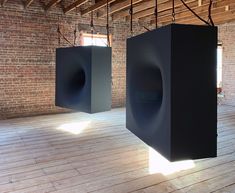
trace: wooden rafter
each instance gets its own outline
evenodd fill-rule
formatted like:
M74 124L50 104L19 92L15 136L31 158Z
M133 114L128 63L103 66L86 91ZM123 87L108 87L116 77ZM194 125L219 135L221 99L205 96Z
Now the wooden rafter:
M99 1L93 5L89 7L88 8L81 11L81 15L84 15L89 13L93 11L95 11L105 6L106 6L107 0L103 0ZM108 2L109 4L115 1L116 0L108 0Z
M142 2L142 0L133 0L133 6L134 4L133 11L134 13L139 11L143 9L144 7L145 9L155 6L155 2L151 0L146 1ZM118 13L122 10L128 8L130 5L130 1L124 1L126 2L116 4L110 7L110 9L109 13L111 14ZM164 3L170 1L168 0L158 0L158 3ZM98 17L102 17L106 15L105 12L103 13L98 14ZM126 16L129 14L129 10L126 11L127 15ZM134 5L139 4L136 6Z
M151 1L148 1L140 3L133 8L134 15L142 11L145 13L148 13L147 9L148 10L150 11L148 12L153 12L149 10L153 10L154 13L155 11L155 2L153 0L149 0ZM172 2L170 1L158 1L158 11L161 11L169 9L172 7ZM120 18L125 17L129 15L129 10L122 10L113 14L113 19L115 20ZM179 0L175 0L175 7L176 7L182 4L181 3ZM198 0L189 0L186 2L190 2L195 1L195 2ZM149 14L151 15L153 13Z
M48 10L55 5L60 2L62 1L60 0L52 0L47 4L45 6L45 10Z
M190 1L187 1L188 6L192 8L193 9L195 9L197 13L200 13L202 9L207 9L208 12L208 10L209 0L204 2L204 4L200 6L198 6L198 1L192 0L188 0ZM138 19L148 17L154 14L154 12L155 8L153 6L152 8L146 9L142 11L138 12L133 15L133 19ZM159 5L159 12L160 16L162 11L163 12L169 10L169 11L163 14L171 15L171 4L172 3L168 2L167 3ZM190 13L190 11L184 7L180 1L176 1L175 6L176 10L176 14L180 13L183 10ZM224 6L230 2L230 0L217 0L217 2L212 5L216 6L218 5L220 6L222 2ZM127 17L127 21L129 19L128 15ZM192 15L189 16L192 17Z
M222 18L224 17L228 18L230 16L234 16L235 7L235 3L230 4L230 5L232 9L229 11L225 11L225 7L228 2L230 2L230 0L218 0L216 4L217 5L212 8L212 16L213 20L218 21L216 22L221 22ZM182 8L181 12L175 15L177 23L197 23L202 24L202 22L196 18L191 15L193 14L186 9L187 8ZM201 6L191 8L196 12L202 17L206 19L206 18L208 15L208 3L206 3ZM159 21L165 25L166 24L171 22L172 16L169 14L163 14L159 16ZM154 18L152 18L151 23L154 23Z
M133 19L138 19L148 21L149 19L154 20L155 20L154 15L155 9L154 5L154 1L150 2L145 2L137 4L139 5L134 6L134 12ZM169 1L170 2L163 3L159 3L158 9L159 11L159 17L162 15L168 16L170 21L172 19L171 14L172 3ZM198 5L198 0L185 0L190 7L194 9L195 8L197 8L196 11L200 15L202 9L206 9L208 11L209 0L203 0L201 6ZM228 0L223 0L225 1L219 0L217 0L213 2L213 7L223 6L224 11L228 11L227 7L234 1ZM112 15L113 20L116 20L121 18L122 17L126 17L128 21L130 19L129 14L129 10L125 9L127 10L122 10ZM175 0L176 14L180 13L183 10L190 13L183 5L179 0ZM191 15L189 15L189 17L194 17Z
M202 4L202 0L198 0L198 6L201 6Z
M216 25L235 20L235 4L233 4L232 9L231 11L224 11L224 9L223 7L219 8L217 8L214 10L212 15L213 19L213 20ZM196 18L194 17L185 16L179 17L178 15L177 22L178 23L195 24L202 24L202 22ZM204 12L199 15L206 17L208 13L206 10ZM171 22L170 20L166 20L161 23L164 25L165 25ZM151 23L153 22L152 20Z
M64 13L67 13L71 11L85 3L89 1L87 0L78 0L68 6L66 8L65 6Z
M109 14L112 14L126 8L130 6L130 1L126 0L128 1L122 1L118 3L117 3L114 5L113 6L111 5L109 10ZM133 0L133 5L134 5L142 1L143 0ZM106 12L102 12L102 13L97 16L100 17L106 16Z
M148 9L138 12L133 15L133 19L137 19L142 18L147 16L152 15L155 13L155 7L151 7L153 8ZM171 9L171 7L172 3L168 1L168 2L160 4L158 7L158 11L161 12L163 12L169 10L170 14L171 12L172 7ZM176 9L181 9L183 6L181 2L179 1L175 1L175 8L177 13L178 10ZM187 3L190 7L195 6L193 7L198 6L197 2L194 0L189 0L191 1L187 1Z
M26 0L24 4L25 8L29 7L33 1L34 0Z
M133 6L133 13L136 13L140 11L144 11L142 10L145 9L152 8L154 5L155 4L154 1L150 0L149 1L143 2ZM112 16L114 21L115 20L116 20L120 18L128 16L130 14L128 9L124 9L117 12L114 12ZM102 16L100 15L102 14L98 15L98 16Z
M214 0L212 7L212 17L216 24L222 23L235 20L235 0ZM155 20L154 14L155 12L155 0L133 0L133 19L143 21L149 21L154 24ZM109 14L112 15L113 20L122 18L126 18L127 22L130 18L129 8L130 6L130 0L108 0L108 2L110 5L109 10ZM192 13L182 4L181 0L175 0L176 22L179 23L194 23L203 24L202 22L192 15ZM165 25L171 23L172 17L172 0L158 0L158 15L159 25ZM44 0L39 0L45 10L48 10L54 6L59 3L65 13L71 11L85 3L89 0L74 0L74 2L70 4L66 7L61 4L63 0L47 0L45 5ZM207 20L208 14L208 10L209 0L184 0L190 8L196 12L201 17ZM85 9L81 10L81 15L87 14L93 11L99 11L97 14L98 17L103 17L107 15L106 11L102 9L106 6L107 0L94 0L94 4L89 7ZM33 0L21 0L25 7L28 7L32 4ZM0 0L0 4L3 6L9 0Z
M133 18L137 18L146 17L155 13L155 2L153 1L148 1L150 2L145 2L141 3L138 5L134 7L134 13ZM166 1L168 2L164 2L158 3L158 12L164 11L167 10L172 9L172 2L170 1ZM113 20L114 20L118 19L122 17L126 17L130 15L129 14L128 10L123 10L119 12L118 12L113 15ZM175 9L183 4L179 1L181 0L175 0ZM196 0L188 0L187 3L190 3L195 2L194 4L198 1Z

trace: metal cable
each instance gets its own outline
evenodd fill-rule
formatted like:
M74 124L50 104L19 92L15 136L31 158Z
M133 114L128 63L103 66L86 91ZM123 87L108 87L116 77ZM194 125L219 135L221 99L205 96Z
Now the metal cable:
M175 2L176 1L172 0L172 23L175 23Z
M60 28L59 23L57 28L58 38L58 46L60 47L61 42L60 39L60 35L59 31L60 33Z
M189 7L183 0L180 0L186 8L192 12L198 19L202 21L206 24L210 26L210 25L211 24L202 18Z
M147 31L152 31L149 29L145 26L142 27Z
M208 9L208 20L213 27L214 25L214 23L211 15L212 3L213 5L213 0L210 0L210 3Z
M107 19L106 29L107 31L107 47L110 47L110 43L109 30L109 9L108 0L106 2Z
M90 25L92 38L92 46L93 44L93 40L94 36L93 38L94 34L94 29L93 16L93 10L91 13L91 20Z
M63 38L66 42L72 46L75 46L63 35L65 34L62 34L61 30L60 32L60 28L58 25L57 33L58 31L59 36ZM59 45L60 43L60 37L59 39Z
M76 45L77 33L76 24L75 24L74 37L74 47Z
M130 12L130 28L131 36L133 36L133 0L131 0L131 4L129 14Z
M155 0L155 20L156 30L158 27L158 4L157 0Z
M58 38L58 45L60 48L61 41L60 40L60 36L59 31L60 33L60 24L59 26L60 18L58 14L58 24L57 28Z

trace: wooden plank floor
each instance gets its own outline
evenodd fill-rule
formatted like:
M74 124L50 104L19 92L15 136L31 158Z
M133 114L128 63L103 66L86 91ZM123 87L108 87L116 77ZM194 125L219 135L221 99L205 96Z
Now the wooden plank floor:
M100 113L91 115L82 113L63 114L44 116L22 118L0 121L0 193L10 192L15 193L86 193L90 192L97 193L124 193L128 192L139 193L208 193L212 192L219 193L224 193L235 192L235 107L227 106L220 106L218 112L218 158L188 161L191 165L184 168L174 168L174 163L163 163L158 159L151 162L152 151L142 142L125 128L125 113L124 109L115 109L110 112ZM174 170L164 174L163 165ZM152 172L151 168L156 168Z

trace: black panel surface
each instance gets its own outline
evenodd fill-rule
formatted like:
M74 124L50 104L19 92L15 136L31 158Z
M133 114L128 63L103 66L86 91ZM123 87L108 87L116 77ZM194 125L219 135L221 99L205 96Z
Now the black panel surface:
M84 112L92 113L104 111L111 109L111 48L107 47L89 46L78 46L80 47L60 48L56 49L56 105L58 106L67 108Z
M216 156L217 128L217 106L216 83L216 62L217 30L215 27L172 24L132 38L127 40L127 86L126 127L146 143L154 148L168 159L172 161L186 159L195 159Z

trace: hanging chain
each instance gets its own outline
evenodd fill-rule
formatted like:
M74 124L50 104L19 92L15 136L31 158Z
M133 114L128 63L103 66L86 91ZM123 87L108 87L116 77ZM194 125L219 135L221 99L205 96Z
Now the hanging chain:
M71 43L65 36L61 31L60 26L60 17L58 17L58 25L57 29L58 37L58 44L60 47L61 43L61 38L66 41L69 45L73 46L75 45Z
M61 31L60 28L59 24L57 29L58 35L58 43L60 46L60 37L62 37L69 45L73 46L75 45L71 43L64 35Z
M175 2L176 1L172 0L172 23L175 23Z
M91 20L90 25L92 38L92 46L93 44L93 40L94 36L93 38L94 34L94 29L93 16L93 10L91 13Z
M75 24L74 37L74 46L76 46L77 33L76 24Z
M156 30L158 27L158 5L157 0L155 0L155 20Z
M214 26L214 23L211 15L211 11L213 3L213 0L210 0L210 1L208 9L208 23L212 24L210 25L213 26Z
M60 24L59 26L60 17L58 15L58 24L57 28L58 38L58 46L60 47L61 42L60 39Z
M60 38L60 28L59 23L57 28L58 38L58 42L59 48L61 43Z
M133 0L131 0L131 4L129 12L130 14L130 28L131 36L133 36Z
M107 14L107 22L106 26L107 34L107 47L110 47L110 43L109 30L109 8L108 1L110 0L107 0L106 2L106 6L107 10L106 8Z
M184 0L180 0L187 9L195 16L200 20L206 24L210 26L211 26L210 22L207 21L202 18L194 11L190 8ZM211 7L209 5L209 10L210 10ZM212 11L209 11L209 16L210 14L210 12ZM212 18L211 19L212 21Z

